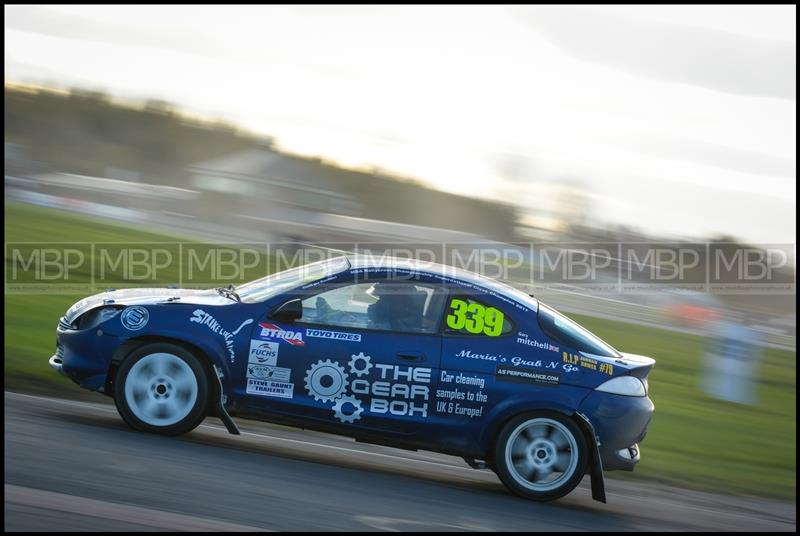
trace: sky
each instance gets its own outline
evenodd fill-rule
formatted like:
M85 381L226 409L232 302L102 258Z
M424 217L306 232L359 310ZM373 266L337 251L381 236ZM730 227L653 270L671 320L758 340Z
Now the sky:
M133 99L161 98L197 114L227 119L254 131L274 136L282 147L297 153L321 156L348 166L384 168L459 194L495 199L535 210L560 186L569 185L589 200L586 219L626 225L665 236L697 239L722 234L760 243L795 243L796 207L796 6L49 6L5 6L5 80L66 87L81 86Z

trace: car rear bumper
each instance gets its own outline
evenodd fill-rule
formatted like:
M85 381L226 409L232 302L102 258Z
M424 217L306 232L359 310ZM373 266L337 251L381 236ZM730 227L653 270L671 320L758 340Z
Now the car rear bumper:
M600 443L599 448L604 470L626 470L631 471L641 458L641 450L638 444L644 439L653 415L654 405L648 397L631 397L594 391L581 404L580 411L587 416L594 427L596 435Z

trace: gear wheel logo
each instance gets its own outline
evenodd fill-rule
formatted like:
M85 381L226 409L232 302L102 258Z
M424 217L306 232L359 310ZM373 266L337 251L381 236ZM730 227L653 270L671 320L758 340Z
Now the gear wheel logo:
M367 375L373 366L371 363L371 357L361 352L359 354L355 354L351 355L351 359L348 364L352 373L359 377ZM365 364L361 367L357 367L357 363L362 362Z
M310 395L316 400L322 402L327 402L335 400L344 394L349 383L345 369L337 363L328 359L324 361L320 360L309 368L305 377L305 387Z
M333 408L334 414L342 423L351 423L360 418L363 411L362 402L351 395L347 395L339 398ZM343 412L347 409L348 413Z

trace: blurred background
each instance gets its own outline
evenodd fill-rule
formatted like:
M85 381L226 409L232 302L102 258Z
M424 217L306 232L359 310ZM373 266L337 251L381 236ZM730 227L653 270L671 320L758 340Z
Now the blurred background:
M5 92L6 388L81 396L47 368L56 320L78 298L110 286L213 285L221 279L208 271L189 280L181 267L165 266L137 280L117 265L99 282L95 271L80 265L69 278L39 270L43 245L82 248L93 263L91 244L192 244L205 253L221 244L254 247L263 257L225 282L239 283L304 260L298 251L380 250L453 264L480 254L461 267L485 272L480 252L501 253L499 277L579 320L617 348L658 359L649 385L657 410L636 477L720 492L795 499L796 285L796 8L792 6L489 7L351 6L5 7Z

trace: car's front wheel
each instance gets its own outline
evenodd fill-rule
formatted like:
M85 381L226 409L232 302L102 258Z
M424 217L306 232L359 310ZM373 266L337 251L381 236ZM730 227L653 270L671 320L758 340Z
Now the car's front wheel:
M116 373L114 398L118 411L125 422L135 429L167 435L183 434L197 427L205 418L209 395L209 383L205 369L197 357L180 346L167 343L151 343L136 348L124 359Z
M510 420L501 430L495 444L493 468L505 485L516 494L533 500L542 501L557 499L571 492L580 482L585 474L588 462L588 449L586 439L577 424L567 417L554 412L545 411L517 416Z

